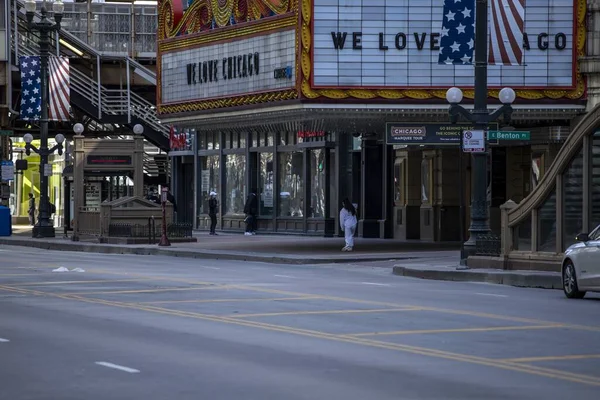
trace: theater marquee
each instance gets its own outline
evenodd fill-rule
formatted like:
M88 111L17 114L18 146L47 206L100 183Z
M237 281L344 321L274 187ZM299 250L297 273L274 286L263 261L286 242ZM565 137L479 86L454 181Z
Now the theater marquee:
M380 97L394 99L406 97L420 99L445 97L445 89L453 85L466 89L473 87L474 65L438 65L438 59L443 13L443 1L411 1L383 0L376 2L349 2L341 0L308 0L312 5L310 16L303 15L303 29L311 29L313 41L308 46L303 43L303 70L303 94L311 98L325 97L336 98L352 97L366 99ZM549 3L527 1L525 11L524 66L488 66L488 83L491 89L511 86L521 98L539 99L545 97L578 99L584 95L584 82L577 70L577 56L584 53L586 0L556 0ZM471 91L465 90L466 97L472 97Z

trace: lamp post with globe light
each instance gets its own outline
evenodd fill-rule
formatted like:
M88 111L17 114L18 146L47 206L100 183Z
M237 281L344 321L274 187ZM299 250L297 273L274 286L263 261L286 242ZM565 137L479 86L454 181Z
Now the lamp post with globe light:
M32 151L40 155L40 195L38 221L33 228L32 235L34 238L55 237L55 232L53 224L50 220L50 212L48 193L48 176L52 174L48 170L48 156L56 151L62 156L63 150L63 144L65 140L64 135L59 133L55 137L56 145L48 149L47 138L44 144L38 148L32 144L33 137L29 132L23 136L25 143L25 150L27 155L30 155Z
M34 227L32 236L41 238L46 237L54 237L55 233L53 225L49 220L48 187L48 175L47 171L48 157L57 148L62 155L62 143L65 137L61 134L56 136L58 144L51 149L48 149L48 99L49 95L48 72L48 61L50 53L50 33L60 31L64 8L64 4L61 0L57 0L52 4L52 8L55 22L51 22L48 17L48 13L45 0L42 5L41 10L41 17L39 22L34 22L34 16L37 4L35 0L26 0L25 5L26 15L29 28L34 31L38 31L40 35L39 41L41 66L40 73L41 109L40 130L40 148L38 149L31 145L33 138L30 134L25 140L28 148L33 150L40 155L40 210L38 222ZM59 137L62 141L58 142Z
M483 84L484 91L480 87L482 83L477 81L477 74L476 74L474 111L470 111L459 105L463 98L463 92L455 86L447 90L446 97L451 106L449 112L452 123L458 123L458 117L462 116L474 124L474 131L482 131L485 142L486 134L489 124L497 120L503 115L505 122L509 122L513 110L511 105L517 96L512 88L503 88L499 94L499 99L503 103L501 107L491 113L487 110L487 78ZM472 153L472 185L471 214L469 232L469 238L461 247L461 265L465 265L467 257L476 254L476 241L482 236L490 233L487 193L488 182L487 169L488 153L486 151Z
M476 245L477 239L490 232L487 198L487 151L485 151L485 135L490 122L496 121L500 116L504 116L505 122L509 120L513 110L511 106L517 96L512 88L503 88L499 93L499 98L503 105L498 109L490 113L488 109L488 81L487 77L488 55L488 0L476 0L475 15L475 27L474 108L472 112L459 105L463 98L462 90L454 86L447 91L446 98L450 105L449 114L452 123L456 123L460 115L472 123L475 131L483 131L484 147L484 152L472 153L472 188L470 233L469 238L461 247L461 265L465 265L468 257L476 253Z

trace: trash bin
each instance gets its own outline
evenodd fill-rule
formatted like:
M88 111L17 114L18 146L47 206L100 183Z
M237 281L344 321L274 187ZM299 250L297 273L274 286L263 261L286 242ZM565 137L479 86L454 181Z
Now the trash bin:
M0 236L12 236L12 224L11 217L10 208L4 206L0 206Z

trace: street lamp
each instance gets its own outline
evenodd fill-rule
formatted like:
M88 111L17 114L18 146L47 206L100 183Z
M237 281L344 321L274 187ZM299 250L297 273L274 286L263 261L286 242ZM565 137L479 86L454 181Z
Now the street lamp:
M59 155L63 155L63 144L65 140L64 135L59 133L55 137L56 145L51 148L47 147L47 136L46 139L46 146L38 148L32 144L33 137L29 132L23 136L25 143L25 150L27 155L30 155L32 151L40 155L40 160L45 160L45 162L40 162L40 177L41 185L38 220L32 231L33 238L55 237L55 233L53 225L50 219L50 214L48 194L48 178L51 174L51 170L49 170L47 162L49 155L57 151Z
M502 115L506 123L509 121L513 110L511 106L517 96L512 88L503 88L499 94L499 98L503 105L491 114L488 109L487 99L488 95L487 78L488 34L488 0L476 0L475 29L475 46L474 109L470 112L458 104L463 100L463 93L459 88L453 87L447 90L446 98L450 105L449 113L451 122L456 124L460 115L475 125L473 130L486 132L490 122L496 121ZM461 254L461 265L465 264L468 257L476 254L476 243L478 238L490 233L487 199L487 152L472 153L472 184L471 217L469 232L469 239L462 245Z
M64 5L61 0L57 0L53 3L52 7L55 23L51 22L48 18L48 12L46 8L46 1L42 5L40 22L33 22L36 6L36 0L26 0L25 5L26 15L29 29L33 31L38 31L40 35L39 41L41 66L40 77L41 105L40 134L40 148L38 149L31 145L33 138L29 133L26 140L26 149L33 150L40 155L40 210L38 222L34 227L32 233L33 237L54 237L55 233L53 225L49 220L48 181L47 167L48 161L48 156L58 149L60 155L62 153L62 142L65 140L63 135L57 136L57 142L58 144L51 149L48 148L48 99L49 95L48 72L48 60L50 52L50 33L60 31L60 23L63 17Z

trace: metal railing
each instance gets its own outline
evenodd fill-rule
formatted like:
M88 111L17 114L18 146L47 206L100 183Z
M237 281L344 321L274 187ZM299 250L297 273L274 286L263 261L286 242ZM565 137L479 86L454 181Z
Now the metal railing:
M149 243L153 243L161 236L162 228L162 224L156 224L155 219L149 218L147 224L113 223L109 224L109 237L142 238L147 238ZM169 223L167 226L167 236L170 238L189 238L193 237L192 223Z
M70 68L70 83L71 89L91 102L97 109L97 119L101 119L103 115L126 115L128 124L132 122L132 118L137 118L144 122L147 126L167 137L169 133L168 127L162 125L156 114L156 108L153 104L132 91L130 85L130 73L132 69L139 72L141 76L155 84L156 80L156 74L129 57L107 56L103 53L98 51L67 31L61 30L60 39L64 40L89 56L96 59L96 71L89 70L89 75L100 77L101 59L107 59L124 61L126 68L127 80L125 89L106 89L101 83L75 68ZM11 19L14 30L10 40L11 46L17 56L26 55L39 55L39 38L37 34L28 30L23 4L20 0L14 0ZM52 42L58 53L66 54L58 44L57 37L53 37ZM39 13L35 17L39 19ZM23 33L19 33L19 28Z

